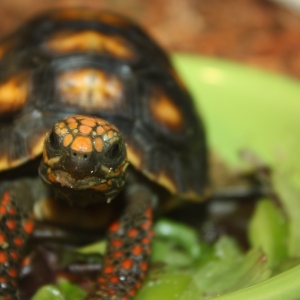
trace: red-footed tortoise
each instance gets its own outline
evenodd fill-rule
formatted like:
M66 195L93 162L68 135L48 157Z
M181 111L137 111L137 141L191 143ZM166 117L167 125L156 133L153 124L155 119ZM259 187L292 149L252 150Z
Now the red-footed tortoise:
M174 199L200 200L204 198L208 187L205 137L204 130L191 98L162 50L136 25L127 19L108 13L102 13L79 9L53 11L30 21L0 43L0 168L2 172L0 188L0 299L19 299L17 280L22 256L36 220L46 220L70 227L96 229L107 225L108 248L94 289L86 299L131 299L141 285L148 267L147 263L151 247L152 234L151 229L154 199L178 201ZM43 153L39 169L28 177L27 173L21 169ZM39 194L39 190L47 190L47 196Z

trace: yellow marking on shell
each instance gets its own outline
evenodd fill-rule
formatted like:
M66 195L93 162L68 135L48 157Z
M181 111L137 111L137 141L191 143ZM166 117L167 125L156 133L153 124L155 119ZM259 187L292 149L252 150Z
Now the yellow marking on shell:
M29 72L23 72L20 74L12 76L8 79L0 84L0 114L4 114L8 113L10 114L15 112L21 110L26 103L29 93L29 85L30 83Z
M0 157L0 171L1 171L16 167L28 161L28 158L22 158L17 160L9 161L7 155Z
M54 167L61 158L61 156L55 156L57 157L50 158L47 163L47 165L51 167L51 168Z
M102 135L106 132L102 126L98 126L96 129L97 134Z
M177 188L175 183L168 175L163 172L161 172L158 174L156 174L145 172L145 175L150 179L166 188L167 190L173 194L177 194Z
M68 123L68 125L69 129L76 129L78 127L78 123L76 122L72 122Z
M43 153L43 147L46 134L46 132L39 132L39 136L33 141L32 142L32 146L28 155L22 156L21 158L17 159L9 160L7 154L3 155L0 159L0 171L20 166L21 165L30 160L35 158Z
M69 106L75 107L89 111L99 110L106 111L113 111L122 104L122 99L124 88L121 80L115 75L108 74L100 70L92 68L83 68L80 69L64 71L58 75L57 85L58 91L62 97L62 101Z
M101 138L100 137L96 137L93 142L94 144L94 146L97 152L102 152L103 148L103 142Z
M84 125L80 125L79 128L79 132L82 134L87 135L91 133L92 129L91 127Z
M72 134L68 134L64 137L63 141L63 145L64 147L68 147L70 145L73 140L73 136Z
M92 152L93 148L91 139L87 136L77 136L72 143L71 148L72 149L79 152Z
M135 168L140 169L141 169L142 163L142 158L141 154L140 154L134 149L128 145L127 146L127 156L128 160Z
M186 192L181 194L180 196L185 199L190 201L201 202L207 200L211 196L212 192L212 191L211 187L207 186L208 187L205 187L202 196L194 192L196 191L190 190Z
M96 123L94 118L87 117L86 119L82 119L81 122L82 125L84 125L92 127L96 126Z
M183 127L184 119L184 118L180 110L172 101L168 96L163 94L158 94L160 95L153 95L150 99L150 111L155 120L159 123L175 131L180 129Z
M35 142L30 149L30 159L34 158L42 154L43 150L44 143L46 134L46 132L41 132L37 140L35 140Z
M108 53L114 56L121 58L129 59L134 57L134 53L126 40L120 36L105 34L99 32L95 30L89 30L77 31L65 30L54 33L45 43L45 46L52 51L59 53L80 52L93 51L101 53Z

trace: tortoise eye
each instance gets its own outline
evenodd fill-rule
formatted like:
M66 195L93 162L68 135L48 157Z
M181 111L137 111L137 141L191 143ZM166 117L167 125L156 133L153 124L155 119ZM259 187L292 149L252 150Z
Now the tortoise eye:
M59 143L58 138L54 132L52 130L49 136L49 140L51 145L54 149L58 149L59 147Z
M116 143L112 145L108 150L105 155L106 158L112 160L118 158L119 154L120 156L121 151L121 147L119 143Z

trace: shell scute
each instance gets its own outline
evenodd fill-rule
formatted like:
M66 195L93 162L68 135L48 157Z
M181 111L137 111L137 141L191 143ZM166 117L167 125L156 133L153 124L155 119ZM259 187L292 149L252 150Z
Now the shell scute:
M112 14L78 9L65 9L48 13L29 22L15 33L0 43L0 66L2 74L0 78L0 116L10 114L10 118L0 123L0 170L18 166L42 153L43 138L56 121L75 114L81 115L68 118L61 127L55 129L56 134L61 135L66 146L77 149L85 147L86 151L93 150L101 152L105 137L113 136L113 128L102 121L86 120L86 114L106 119L121 130L127 145L128 159L133 166L151 180L163 186L172 193L176 193L185 198L201 198L207 184L206 145L203 125L197 113L194 105L181 80L172 67L167 56L145 32L129 20ZM73 134L81 134L81 141L74 138ZM88 133L92 135L94 139L87 140Z

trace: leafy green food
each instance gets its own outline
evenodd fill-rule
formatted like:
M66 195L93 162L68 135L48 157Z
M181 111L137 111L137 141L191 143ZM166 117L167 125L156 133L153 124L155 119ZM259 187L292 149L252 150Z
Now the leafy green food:
M262 199L257 205L255 213L251 221L249 228L249 235L252 246L258 248L262 248L265 254L267 255L268 265L273 266L281 262L288 257L288 249L287 245L288 231L288 223L286 218L282 212L277 208L276 208L272 202L266 199Z
M66 300L66 299L58 287L54 285L46 285L39 289L36 293L32 298L32 300Z

